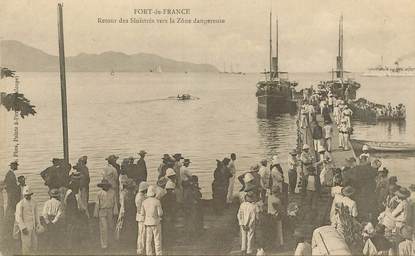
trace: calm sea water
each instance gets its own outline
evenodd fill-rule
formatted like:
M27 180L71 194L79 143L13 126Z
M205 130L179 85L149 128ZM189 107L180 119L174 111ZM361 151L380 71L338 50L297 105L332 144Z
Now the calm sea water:
M154 182L157 175L157 168L164 153L172 154L179 152L192 160L191 170L199 176L204 198L211 198L211 184L216 163L215 159L222 159L234 151L238 156L237 169L242 172L263 158L268 158L278 153L285 167L289 152L296 144L296 117L287 114L271 119L257 119L257 104L255 96L256 84L261 75L253 74L241 75L164 73L160 74L144 73L117 73L114 77L107 73L67 73L70 160L74 164L81 155L88 155L89 159L88 165L90 169L92 198L94 198L101 171L105 164L105 158L110 154L116 154L121 158L131 156L137 157L137 151L144 149L149 152L146 158L150 182ZM35 197L40 203L47 198L47 190L38 174L51 164L52 157L62 157L62 140L59 73L20 73L20 90L36 105L37 115L19 121L19 165L18 175L25 175L28 183L36 193ZM350 74L363 84L357 95L381 103L406 104L408 113L406 124L402 126L386 123L371 125L356 123L355 137L362 139L408 141L415 143L415 115L414 110L415 78L365 78L355 74ZM0 128L7 132L1 134L0 146L0 167L4 175L12 158L13 146L13 114L1 109L2 124ZM394 175L398 175L403 184L415 183L415 176L411 175L415 160L413 156L382 155L381 157ZM301 87L309 86L317 81L331 78L326 73L298 74L293 73L290 78L298 81ZM181 102L167 98L180 93L188 93L200 98L200 100ZM2 87L11 92L13 86L13 80L2 80Z

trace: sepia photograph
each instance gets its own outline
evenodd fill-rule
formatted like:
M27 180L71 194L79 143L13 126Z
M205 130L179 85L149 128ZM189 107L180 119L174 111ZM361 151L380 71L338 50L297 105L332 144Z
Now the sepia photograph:
M415 0L311 0L57 0L33 0L5 1L0 3L0 255L289 255L301 256L330 255L374 255L415 256L415 151Z

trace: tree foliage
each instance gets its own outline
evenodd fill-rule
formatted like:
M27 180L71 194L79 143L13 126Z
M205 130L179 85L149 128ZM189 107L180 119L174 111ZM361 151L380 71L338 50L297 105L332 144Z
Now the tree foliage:
M0 105L3 105L7 110L8 111L15 111L19 112L21 117L23 118L29 115L36 115L35 106L31 104L29 99L25 98L23 94L17 92L8 94L4 92L1 92L0 103ZM15 75L15 71L9 69L4 67L1 67L0 72L0 78L14 77Z

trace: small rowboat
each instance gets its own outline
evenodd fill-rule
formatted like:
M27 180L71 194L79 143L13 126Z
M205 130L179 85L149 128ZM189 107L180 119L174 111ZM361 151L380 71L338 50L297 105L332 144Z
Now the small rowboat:
M415 144L412 144L403 142L383 141L385 142L378 141L374 141L362 140L352 139L351 141L354 147L359 148L361 149L365 144L369 146L369 151L372 152L389 152L393 153L394 152L398 153L405 152L415 152Z

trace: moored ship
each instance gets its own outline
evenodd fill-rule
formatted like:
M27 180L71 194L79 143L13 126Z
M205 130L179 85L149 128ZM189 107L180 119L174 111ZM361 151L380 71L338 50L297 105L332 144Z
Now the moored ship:
M297 104L295 98L294 100L296 82L290 81L288 79L287 72L280 72L278 65L278 19L276 22L276 56L272 58L272 13L270 13L270 64L269 71L264 71L265 79L257 83L257 88L256 95L258 102L258 115L267 117L274 114L287 113L291 113L296 111Z
M406 77L415 76L415 68L413 67L402 67L399 65L399 61L394 62L395 66L394 67L390 67L385 65L383 65L383 57L382 59L382 64L377 66L373 68L369 68L367 72L363 73L362 76L371 77Z

